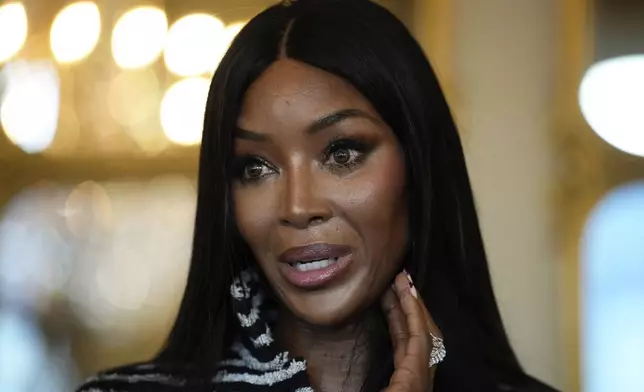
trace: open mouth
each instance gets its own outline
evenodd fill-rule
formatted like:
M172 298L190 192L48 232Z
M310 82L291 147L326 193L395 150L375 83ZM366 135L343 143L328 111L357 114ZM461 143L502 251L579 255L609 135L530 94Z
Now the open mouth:
M293 285L301 288L312 289L323 287L330 282L339 278L348 268L352 261L352 248L346 245L338 245L322 243L315 243L304 246L293 247L283 252L279 257L280 270L285 278Z
M299 271L311 271L323 269L328 267L336 263L339 259L339 257L333 257L317 260L303 261L299 262L289 263L289 265Z

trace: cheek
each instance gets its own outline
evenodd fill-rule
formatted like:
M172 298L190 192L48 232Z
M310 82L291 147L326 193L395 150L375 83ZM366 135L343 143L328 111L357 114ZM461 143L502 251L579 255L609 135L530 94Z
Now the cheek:
M347 198L341 202L348 218L360 233L366 243L367 249L377 250L389 245L403 246L406 239L407 216L405 192L405 173L402 153L388 151L383 156L373 162L365 173L351 186L351 190Z
M260 187L244 186L235 186L233 192L235 220L242 236L252 249L256 251L260 246L268 241L267 234L270 233L270 227L273 217L272 211L274 210L273 201L270 196L272 192L267 192L264 188Z

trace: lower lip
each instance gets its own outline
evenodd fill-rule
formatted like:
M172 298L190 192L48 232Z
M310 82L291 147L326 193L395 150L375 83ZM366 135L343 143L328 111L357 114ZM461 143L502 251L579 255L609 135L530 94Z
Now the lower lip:
M288 264L281 264L280 269L287 280L293 285L301 288L312 289L320 287L330 282L336 278L348 267L352 260L351 254L349 254L339 258L336 262L324 268L310 271L300 271Z

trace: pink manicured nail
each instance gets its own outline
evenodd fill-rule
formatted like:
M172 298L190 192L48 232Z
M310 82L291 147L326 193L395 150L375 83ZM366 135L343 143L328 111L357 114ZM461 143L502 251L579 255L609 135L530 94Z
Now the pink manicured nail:
M418 299L418 294L412 279L410 274L405 270L404 271L404 272L409 282L410 288L410 292L414 298Z
M414 284L411 276L407 271L406 269L402 271L405 273L405 274L410 284L410 286L411 288Z

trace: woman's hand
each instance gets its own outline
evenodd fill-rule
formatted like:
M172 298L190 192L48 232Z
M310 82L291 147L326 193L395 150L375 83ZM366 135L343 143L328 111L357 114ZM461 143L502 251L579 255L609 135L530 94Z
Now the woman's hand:
M432 392L433 384L436 366L429 367L430 355L433 346L432 336L443 337L428 312L422 300L417 293L410 276L405 271L396 276L393 286L383 295L381 303L388 320L389 329L393 345L395 370L390 380L390 385L383 391L388 392Z

